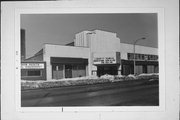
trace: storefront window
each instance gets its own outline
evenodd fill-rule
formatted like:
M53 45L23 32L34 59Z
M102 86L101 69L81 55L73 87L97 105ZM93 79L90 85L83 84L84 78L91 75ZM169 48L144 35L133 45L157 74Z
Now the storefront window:
M140 60L144 60L144 54L142 54L142 59Z
M55 64L53 65L52 66L52 70L56 71L60 71L63 70L63 65L60 65L56 64L58 65Z
M134 59L134 54L132 53L128 53L128 58L129 60Z
M78 67L79 70L84 70L85 68L85 66L83 65L81 65L79 66Z
M77 70L77 68L78 70L77 65L73 65L73 70Z
M41 76L41 71L39 70L35 70L31 71L27 71L27 76Z

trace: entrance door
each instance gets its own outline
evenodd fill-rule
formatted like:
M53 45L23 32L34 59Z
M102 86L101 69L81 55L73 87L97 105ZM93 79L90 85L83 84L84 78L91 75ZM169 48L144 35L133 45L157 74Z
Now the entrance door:
M65 78L72 78L72 65L65 65Z
M123 65L123 75L127 75L131 74L131 66L129 65Z
M106 74L113 75L117 75L118 73L117 66L98 66L97 69L97 75L100 76Z
M143 73L147 73L147 65L144 65L143 68Z
M57 64L53 64L52 67L52 78L55 79L62 79L63 77L63 65Z

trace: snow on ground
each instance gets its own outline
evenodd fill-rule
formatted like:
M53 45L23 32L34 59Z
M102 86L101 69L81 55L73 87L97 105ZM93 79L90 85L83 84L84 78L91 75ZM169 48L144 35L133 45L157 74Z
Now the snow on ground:
M155 75L159 75L159 73L143 73L137 76L150 76Z
M46 81L42 80L21 80L22 83L28 83L26 82L35 83L33 82L37 83L50 82L66 81L73 81L86 80L90 80L105 79L109 79L110 81L114 81L116 79L124 79L128 80L128 78L130 78L129 80L141 78L139 77L145 77L157 75L156 76L160 75L157 73L151 73L147 74L143 73L144 74L137 75L129 74L128 76L120 75L114 75L116 76L112 75L106 74L99 77L95 76L86 76L82 77L70 78L57 79L47 80Z
M21 80L21 86L22 90L27 89L32 89L43 88L58 87L65 86L82 85L95 84L99 83L116 82L124 81L135 80L142 79L140 80L147 79L158 79L158 74L146 74L136 75L136 76L131 74L127 76L119 75L111 75L105 74L100 77L94 76L89 76L73 78L67 78L55 80L56 79L48 80Z
M126 76L123 75L117 75L114 77L122 78Z
M114 77L116 76L106 74L104 75L103 75L99 78L104 79L114 80Z
M126 77L129 77L135 79L138 77L132 74L130 74Z
M85 76L83 77L69 78L58 79L46 80L48 81L40 80L36 80L32 81L31 79L31 81L25 80L21 80L21 82L24 82L22 83L27 82L35 82L39 83L46 82L51 82L64 81L75 81L82 80L93 79L91 80L95 79L99 79L99 77L95 76Z

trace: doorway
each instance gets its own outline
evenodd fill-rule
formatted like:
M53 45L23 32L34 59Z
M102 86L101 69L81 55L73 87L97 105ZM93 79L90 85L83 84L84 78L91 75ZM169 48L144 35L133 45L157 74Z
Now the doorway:
M65 65L65 78L72 78L72 65Z
M59 64L53 64L52 67L52 79L62 79L63 77L63 65Z
M107 74L112 75L117 75L118 73L118 67L116 66L98 66L97 69L97 75L99 76Z

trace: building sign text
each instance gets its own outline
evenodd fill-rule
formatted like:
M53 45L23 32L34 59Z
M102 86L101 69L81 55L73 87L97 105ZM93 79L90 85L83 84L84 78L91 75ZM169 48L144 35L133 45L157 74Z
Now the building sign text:
M158 55L154 55L144 54L135 54L135 58L136 60L145 61L158 61ZM133 53L129 53L127 54L128 60L134 60L134 54Z
M44 69L44 63L21 63L21 69Z
M116 64L116 58L112 57L96 57L95 59L94 57L93 63L96 64Z

